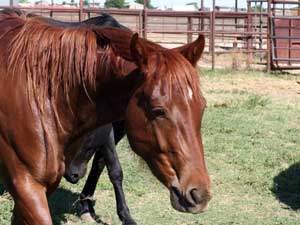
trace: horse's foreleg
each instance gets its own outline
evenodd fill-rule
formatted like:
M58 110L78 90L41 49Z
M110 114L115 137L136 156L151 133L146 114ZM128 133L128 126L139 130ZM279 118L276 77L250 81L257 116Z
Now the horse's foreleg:
M0 135L0 158L2 162L1 172L4 184L7 189L12 196L15 204L13 214L12 221L12 225L52 225L52 222L46 196L46 188L41 183L37 182L27 169L27 168L19 159L12 148L7 143Z
M114 140L113 136L111 136L110 141L105 147L106 148L102 151L108 171L109 177L112 183L114 188L117 206L117 212L120 219L123 223L123 225L136 225L135 221L132 218L128 209L124 194L122 185L123 179L123 174L121 166L118 157L115 147Z
M13 214L12 221L12 225L52 225L52 222L48 206L46 195L46 189L42 185L38 183L29 175L24 174L26 175L22 176L18 176L14 178L10 188L10 192L14 199L15 204Z
M89 175L82 192L81 191L80 202L80 211L81 209L80 215L87 213L91 213L90 214L94 219L96 219L96 215L93 206L92 201L88 198L94 195L97 183L102 172L105 166L105 163L100 151L97 151L94 157L91 170L90 171Z

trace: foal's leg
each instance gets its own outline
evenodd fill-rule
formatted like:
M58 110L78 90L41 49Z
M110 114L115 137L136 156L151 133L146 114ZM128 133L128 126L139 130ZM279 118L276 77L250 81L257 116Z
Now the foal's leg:
M93 206L92 201L88 198L94 195L95 189L100 176L105 166L105 163L100 151L97 151L94 157L91 170L90 171L88 178L82 191L80 197L80 206L81 210L80 215L82 215L86 213L90 213L91 216L95 219L96 219L96 215Z
M104 157L106 166L107 166L109 176L110 180L113 185L115 193L116 200L117 206L117 212L120 219L123 223L123 225L136 225L135 221L132 218L126 203L125 196L123 190L122 184L123 178L123 174L121 166L116 152L113 134L113 132L111 132L109 140L104 149L100 149Z
M86 213L89 213L96 220L96 216L95 211L93 207L92 201L88 199L90 197L94 195L95 189L100 176L105 166L105 162L103 157L102 152L106 151L105 147L105 145L101 151L96 151L96 153L93 160L92 167L85 185L80 197L80 206L81 210L80 215L82 215ZM119 121L112 123L114 132L114 136L115 144L116 144L123 138L125 134L125 130L124 121Z

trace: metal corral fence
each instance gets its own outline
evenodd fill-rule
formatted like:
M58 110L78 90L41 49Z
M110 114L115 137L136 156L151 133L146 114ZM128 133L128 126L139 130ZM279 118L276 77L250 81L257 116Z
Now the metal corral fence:
M144 37L164 45L171 47L192 41L200 34L204 34L207 38L204 58L203 62L213 69L217 67L230 67L234 69L238 69L244 66L246 68L262 66L268 70L273 69L292 69L299 68L298 63L300 63L300 33L297 32L300 27L292 18L299 20L299 10L300 2L297 0L292 1L278 0L247 0L247 10L242 11L238 9L236 0L236 7L231 11L224 11L215 5L215 1L213 0L212 6L210 10L204 9L203 0L201 2L201 10L193 12L152 10L145 8L141 10L121 9L108 9L84 5L82 0L77 7L42 6L27 7L23 6L15 6L12 0L10 0L10 7L24 10L66 21L79 21L104 13L108 13L114 16L123 24ZM278 16L285 17L281 19L290 21L288 23L282 22Z

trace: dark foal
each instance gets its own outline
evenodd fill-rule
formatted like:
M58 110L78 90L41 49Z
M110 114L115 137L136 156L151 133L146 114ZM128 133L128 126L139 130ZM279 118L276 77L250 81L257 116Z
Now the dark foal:
M77 183L86 173L88 163L92 156L95 154L92 165L92 167L85 185L80 196L79 206L80 208L80 215L90 214L92 218L96 220L97 217L94 210L92 202L89 197L93 196L99 178L105 166L107 166L109 177L114 188L117 207L117 212L120 219L124 224L132 225L136 224L132 218L126 203L122 185L123 175L122 169L116 152L115 145L125 136L124 121L116 122L101 127L97 129L85 139L79 151L69 165L64 176L70 183Z

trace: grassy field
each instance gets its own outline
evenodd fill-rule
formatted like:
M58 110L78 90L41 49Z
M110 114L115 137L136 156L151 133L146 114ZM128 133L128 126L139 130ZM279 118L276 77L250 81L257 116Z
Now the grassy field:
M249 225L293 225L300 224L300 93L300 86L294 76L267 74L259 72L240 72L232 73L225 71L203 71L201 86L208 103L203 122L202 132L204 137L205 155L209 171L213 181L213 188L214 196L207 212L197 215L179 213L172 209L170 205L168 192L150 173L145 165L131 151L125 138L118 146L118 150L124 171L124 186L127 199L133 216L140 225L228 225L232 224ZM84 179L77 185L72 185L63 180L60 187L50 201L50 206L55 224L89 224L80 220L76 215L73 203L77 198L84 184ZM113 190L106 173L101 178L95 195L96 205L96 212L104 222L110 225L120 224L116 214ZM0 225L9 225L12 205L9 195L5 194L0 197Z

